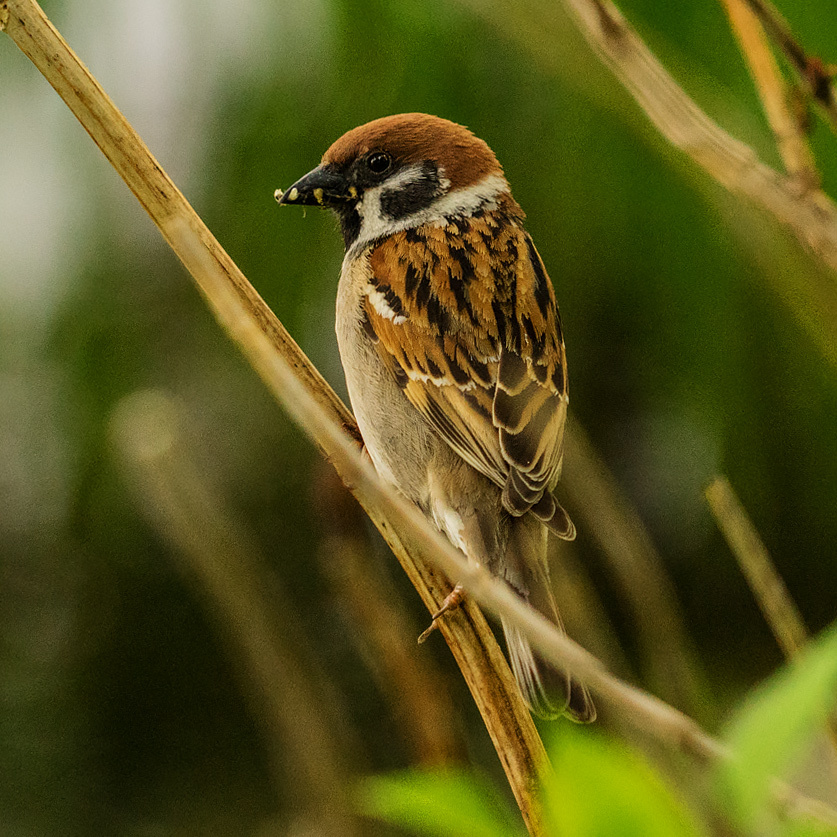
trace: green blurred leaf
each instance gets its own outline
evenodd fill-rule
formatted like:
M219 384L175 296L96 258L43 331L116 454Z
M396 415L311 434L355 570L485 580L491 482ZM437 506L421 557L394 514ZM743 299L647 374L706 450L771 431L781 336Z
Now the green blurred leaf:
M799 660L783 668L745 701L729 725L725 737L735 756L719 770L720 790L737 822L743 826L752 825L768 796L770 777L785 775L791 770L817 729L824 724L828 712L834 707L837 696L837 624L809 646Z
M705 833L694 816L666 785L655 770L639 755L621 744L607 740L596 733L579 730L563 723L550 749L555 775L547 790L546 806L548 819L556 837L634 837L696 837Z
M520 818L497 794L491 785L473 773L459 770L446 770L434 771L414 769L391 774L364 778L358 785L355 797L358 809L363 815L379 819L419 834L443 837L517 837L523 833L511 824Z
M785 828L780 833L780 837L837 837L837 828L832 827L824 824L810 821L804 822L795 822L786 824Z

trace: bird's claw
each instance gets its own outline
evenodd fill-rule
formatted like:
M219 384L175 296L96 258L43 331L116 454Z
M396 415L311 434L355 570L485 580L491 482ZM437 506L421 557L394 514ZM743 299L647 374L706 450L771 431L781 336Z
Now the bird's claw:
M463 600L465 595L463 586L458 583L446 597L438 611L432 617L431 625L418 637L418 644L424 643L429 636L438 628L438 620L445 614L458 608Z

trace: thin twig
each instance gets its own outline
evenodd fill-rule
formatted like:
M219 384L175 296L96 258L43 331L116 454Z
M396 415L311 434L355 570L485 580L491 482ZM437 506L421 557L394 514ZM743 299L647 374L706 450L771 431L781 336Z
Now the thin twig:
M749 0L722 0L733 30L746 59L786 169L791 176L796 178L801 188L806 191L819 188L821 181L806 137L798 120L791 111L788 104L788 90L771 50L764 30Z
M727 479L719 476L714 479L704 492L716 522L723 533L780 647L788 659L796 657L808 640L807 632L800 614L783 581L776 570L758 533L739 501Z
M657 698L612 676L604 665L526 603L484 567L467 561L415 506L380 480L372 465L307 390L281 355L277 354L257 323L247 320L219 265L206 254L197 234L179 220L167 221L166 238L173 242L191 268L202 275L202 287L209 288L223 321L229 329L235 322L235 333L250 361L299 427L328 451L330 461L364 507L377 515L383 515L425 560L439 567L448 577L459 579L473 600L521 630L546 659L580 677L623 721L667 746L708 764L730 757L726 747L706 733L693 719ZM837 826L837 810L802 794L784 782L774 780L774 799L782 804L782 812L809 816Z
M111 423L111 436L122 464L148 519L181 558L190 582L195 581L211 606L208 611L229 643L247 691L254 702L274 766L277 792L284 782L291 784L294 813L301 825L330 837L348 837L359 833L348 794L350 779L347 768L351 761L340 736L331 727L329 696L301 665L300 654L305 645L302 630L275 579L271 578L254 540L229 509L223 497L198 470L184 438L182 414L173 400L160 391L143 391L127 397L116 406Z
M706 115L674 80L613 4L607 0L564 0L590 44L640 105L651 120L670 143L681 149L725 187L748 197L788 227L833 270L837 270L837 207L825 194L817 190L802 194L794 181L761 162L751 148L728 134Z
M781 49L807 91L823 111L833 131L837 132L837 98L833 84L833 70L827 67L819 57L809 55L792 33L791 28L769 0L745 0L758 17L766 30Z
M416 638L420 631L405 608L400 593L371 553L371 546L363 512L330 466L323 461L315 470L316 495L324 537L317 553L323 574L329 582L333 597L340 603L374 658L373 674L380 690L390 703L400 732L408 743L414 762L430 767L460 763L464 760L465 748L459 723L460 715L441 672L433 664L429 654L415 654Z
M346 432L359 440L357 427L351 414L193 210L131 126L46 17L35 0L1 0L0 11L6 12L5 31L52 85L122 177L192 275L216 317L280 398L275 378L271 378L270 362L281 362L291 378L315 403L332 428L338 428L344 442ZM527 827L532 834L543 834L537 791L539 775L547 763L544 747L492 631L476 604L470 601L440 627L463 674L499 756ZM444 575L423 561L416 560L407 534L395 530L377 506L355 492L373 522L379 528L431 613L437 611L451 587ZM332 455L322 435L311 436L326 456ZM261 346L262 356L256 356L253 345Z
M516 6L515 26L508 26L508 3L498 0L459 0L524 49L547 71L558 74L610 110L621 110L628 123L635 122L635 109L626 109L613 89L583 57L584 46L576 36L580 33L604 65L628 91L668 144L684 152L696 165L727 190L744 197L786 227L805 245L815 270L789 269L775 258L777 250L774 231L759 216L741 223L741 214L722 207L739 239L758 265L762 276L767 279L828 361L837 368L837 283L833 274L837 267L837 206L818 189L804 193L796 180L760 162L753 149L726 133L686 94L610 2L603 0L563 0L559 5L545 0L525 0Z
M469 562L423 516L418 509L383 483L346 430L354 427L334 395L182 197L127 123L46 19L34 0L3 0L10 12L6 31L53 84L141 201L179 258L195 278L213 312L286 411L327 456L411 573L411 578L430 607L444 587L424 562L431 562L445 575L460 580L470 592L464 607L444 620L440 628L446 637L461 637L470 624L470 640L450 643L484 718L501 712L506 723L485 719L495 744L532 833L543 833L534 799L538 773L544 760L540 738L529 739L526 724L506 727L524 704L499 650L472 599L524 632L547 659L581 678L627 722L670 747L707 763L728 757L727 749L687 716L658 699L611 676L602 663L576 644L483 567ZM837 825L837 810L813 800L783 782L775 782L773 797L787 811ZM476 669L481 690L474 691ZM419 555L425 560L416 562L410 555Z
M797 657L809 640L809 635L798 609L776 568L759 534L728 480L723 475L714 478L704 493L713 515L741 569L767 622L786 658L791 660ZM832 717L826 727L833 754L837 759L837 725Z
M637 513L623 495L611 474L576 420L568 422L565 471L561 490L567 496L573 516L585 525L582 530L597 541L631 613L649 682L668 701L695 714L708 709L708 698L701 684L696 655L687 634L676 592L662 560Z

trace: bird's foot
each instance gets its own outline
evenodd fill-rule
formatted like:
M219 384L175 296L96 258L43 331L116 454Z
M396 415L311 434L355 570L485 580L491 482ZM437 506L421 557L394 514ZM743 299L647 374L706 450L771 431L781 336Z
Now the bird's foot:
M464 587L458 583L446 597L438 611L432 617L431 625L418 637L418 643L423 644L432 632L438 628L438 620L445 614L459 607L465 596Z

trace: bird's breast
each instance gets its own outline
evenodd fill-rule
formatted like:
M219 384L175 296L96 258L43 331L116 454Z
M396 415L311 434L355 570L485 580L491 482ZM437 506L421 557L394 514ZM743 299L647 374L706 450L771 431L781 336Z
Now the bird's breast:
M415 502L423 506L427 502L428 467L440 442L417 411L408 401L385 365L363 322L363 306L369 283L369 264L366 255L344 261L337 295L336 328L338 346L352 408L369 454L380 476Z

